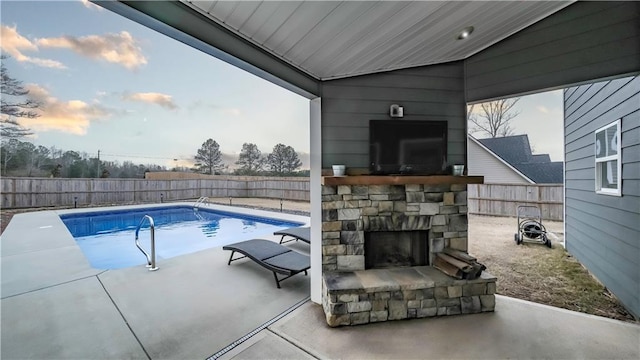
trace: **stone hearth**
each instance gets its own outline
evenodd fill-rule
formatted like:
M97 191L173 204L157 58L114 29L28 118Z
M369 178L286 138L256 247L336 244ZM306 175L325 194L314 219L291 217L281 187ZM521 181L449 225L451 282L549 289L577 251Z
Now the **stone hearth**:
M471 280L456 280L429 266L389 269L377 269L348 272L326 272L323 277L323 306L329 326L356 325L384 321L486 312L494 310L495 302L496 278L484 271L479 279Z
M433 263L434 256L446 247L466 252L468 232L466 187L468 183L482 183L482 177L454 177L450 176L416 177L355 176L340 178L324 178L322 190L322 243L323 305L329 326L352 325L389 320L493 311L494 307L495 278L487 273L475 280L456 280L429 266L402 267L365 270L365 234L373 232L402 233L419 231L426 234L428 265Z

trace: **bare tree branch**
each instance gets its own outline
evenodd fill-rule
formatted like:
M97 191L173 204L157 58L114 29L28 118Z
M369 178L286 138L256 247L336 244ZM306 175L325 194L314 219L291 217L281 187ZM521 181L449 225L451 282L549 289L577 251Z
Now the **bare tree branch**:
M4 60L8 57L3 55L0 58L3 61L0 67L0 79L1 77L0 90L2 97L0 100L0 113L2 117L0 120L0 125L1 135L3 139L17 139L34 134L31 130L20 125L15 118L35 118L40 116L34 109L38 108L42 105L38 101L28 98L29 91L23 87L22 82L11 77L5 67ZM21 98L28 97L25 99Z
M521 111L517 111L513 108L521 98L513 98L511 99L503 99L480 104L480 109L478 113L473 112L473 105L470 106L467 117L470 124L474 125L469 128L470 133L480 132L494 138L512 135L514 132L511 126L511 120L519 115Z
M19 124L16 120L10 119L2 119L0 122L0 136L3 140L6 139L15 139L33 135L33 132L29 129L25 128Z

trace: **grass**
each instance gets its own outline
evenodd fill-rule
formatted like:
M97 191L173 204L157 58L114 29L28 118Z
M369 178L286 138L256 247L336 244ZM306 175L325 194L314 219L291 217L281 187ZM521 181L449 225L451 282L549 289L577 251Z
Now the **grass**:
M526 242L521 245L516 245L512 235L517 228L511 224L510 218L495 218L483 216L472 216L470 220L470 231L480 226L490 228L491 236L486 235L480 239L470 236L470 251L481 262L487 266L487 271L497 277L497 293L502 295L585 313L624 321L635 322L634 318L607 289L594 278L576 259L567 252L561 244L555 242L552 249L540 244ZM474 241L485 241L481 246L472 246ZM561 224L555 228L562 228Z
M561 246L557 246L553 249L545 249L541 246L531 245L523 245L530 248L530 256L523 257L509 264L496 264L492 269L500 269L501 273L497 291L501 294L576 311L623 320L634 320L608 292L605 287L598 283L581 264L565 251Z

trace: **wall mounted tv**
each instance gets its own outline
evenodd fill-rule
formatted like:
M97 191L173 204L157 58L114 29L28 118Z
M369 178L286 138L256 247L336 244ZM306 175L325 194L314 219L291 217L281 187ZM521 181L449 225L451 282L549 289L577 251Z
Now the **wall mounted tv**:
M447 164L447 121L387 120L370 120L369 125L370 135L369 140L370 174L389 175L393 174L406 175L428 175L443 174Z

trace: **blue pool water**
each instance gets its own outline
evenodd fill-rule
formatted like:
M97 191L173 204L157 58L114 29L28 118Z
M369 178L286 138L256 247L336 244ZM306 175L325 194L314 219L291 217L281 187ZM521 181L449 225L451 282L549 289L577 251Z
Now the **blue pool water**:
M303 225L298 223L217 211L206 209L195 210L187 206L173 206L173 207L112 211L60 215L60 217L93 267L100 269L115 269L146 264L146 259L135 245L135 230L145 214L154 218L155 228L156 256L157 261L206 249L220 246L244 240L272 235L274 231ZM146 220L139 233L139 239L143 248L150 253L150 235L149 224Z

